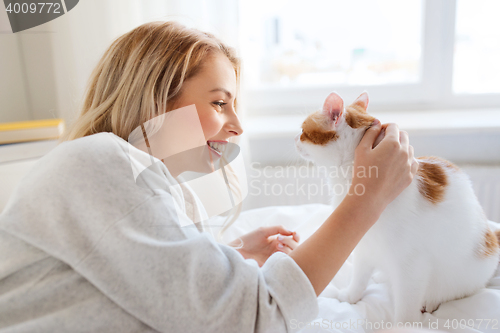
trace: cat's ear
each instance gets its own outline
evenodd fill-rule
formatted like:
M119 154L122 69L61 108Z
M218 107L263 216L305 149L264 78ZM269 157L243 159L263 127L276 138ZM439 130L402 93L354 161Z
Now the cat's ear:
M369 101L368 94L365 92L363 92L353 103L353 105L357 105L366 111Z
M332 121L336 121L342 112L344 107L344 104L342 99L337 93L333 92L328 95L328 96L325 101L323 107L323 112L327 114Z

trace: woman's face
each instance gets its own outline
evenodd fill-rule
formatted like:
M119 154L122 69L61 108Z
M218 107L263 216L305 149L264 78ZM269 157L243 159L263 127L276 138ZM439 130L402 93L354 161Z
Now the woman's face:
M215 53L206 58L199 73L184 82L181 94L175 104L174 109L195 104L205 139L210 148L201 150L196 149L177 157L175 162L170 162L167 166L174 176L187 170L202 172L214 172L214 162L220 157L225 145L230 137L241 135L243 131L234 107L236 91L236 75L232 64L226 56L220 53Z
M176 108L195 104L205 138L209 142L215 141L222 144L227 143L229 138L234 136L241 135L243 131L234 107L234 103L236 92L236 75L232 64L226 56L220 53L216 53L210 55L206 60L198 74L184 82L181 94L176 104Z

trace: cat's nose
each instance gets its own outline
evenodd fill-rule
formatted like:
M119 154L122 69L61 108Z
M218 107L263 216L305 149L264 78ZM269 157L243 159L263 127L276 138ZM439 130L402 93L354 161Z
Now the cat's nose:
M296 135L294 139L295 139L295 142L298 142L300 138L301 133L300 133Z

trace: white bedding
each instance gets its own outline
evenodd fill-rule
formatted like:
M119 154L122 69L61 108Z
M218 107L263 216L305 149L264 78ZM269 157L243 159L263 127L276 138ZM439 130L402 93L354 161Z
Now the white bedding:
M304 327L300 332L372 332L377 329L390 328L386 322L392 320L392 303L387 284L380 282L378 275L374 275L361 301L353 305L327 296L329 287L343 288L348 285L352 268L350 256L328 287L318 298L320 311L317 319L309 324L294 322L295 327ZM444 303L432 314L426 313L421 327L436 330L455 332L500 332L500 266L487 286L474 295L469 297ZM297 206L275 206L249 210L241 213L239 218L227 232L227 239L233 239L260 226L267 226L281 224L292 230L296 230L301 237L300 244L309 237L325 220L332 213L332 207L322 204L309 204ZM500 223L490 222L493 229L500 229Z

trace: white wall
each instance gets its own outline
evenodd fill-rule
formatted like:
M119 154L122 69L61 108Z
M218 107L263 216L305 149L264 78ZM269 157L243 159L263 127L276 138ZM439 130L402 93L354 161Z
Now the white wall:
M76 118L79 105L83 97L87 82L92 71L100 58L112 41L125 32L140 24L140 11L129 1L119 1L87 0L80 1L74 9L61 17L46 24L56 33L51 35L50 46L53 51L53 60L56 65L54 69L54 89L57 93L55 103L57 107L59 117L70 123Z
M26 120L31 118L31 110L27 102L27 92L25 88L25 77L18 35L12 34L8 19L7 14L2 8L0 11L0 74L1 78L0 83L0 122L4 122L20 120ZM0 7L4 5L0 4Z
M230 0L194 0L189 2L177 0L87 0L79 2L75 8L61 17L37 27L12 35L6 12L0 9L0 33L0 53L0 122L50 118L63 118L69 123L76 118L78 107L83 97L88 79L93 69L104 52L114 39L145 22L160 20L177 20L186 25L213 32L233 46L237 44L237 30L231 27L236 26L237 14L237 2Z

